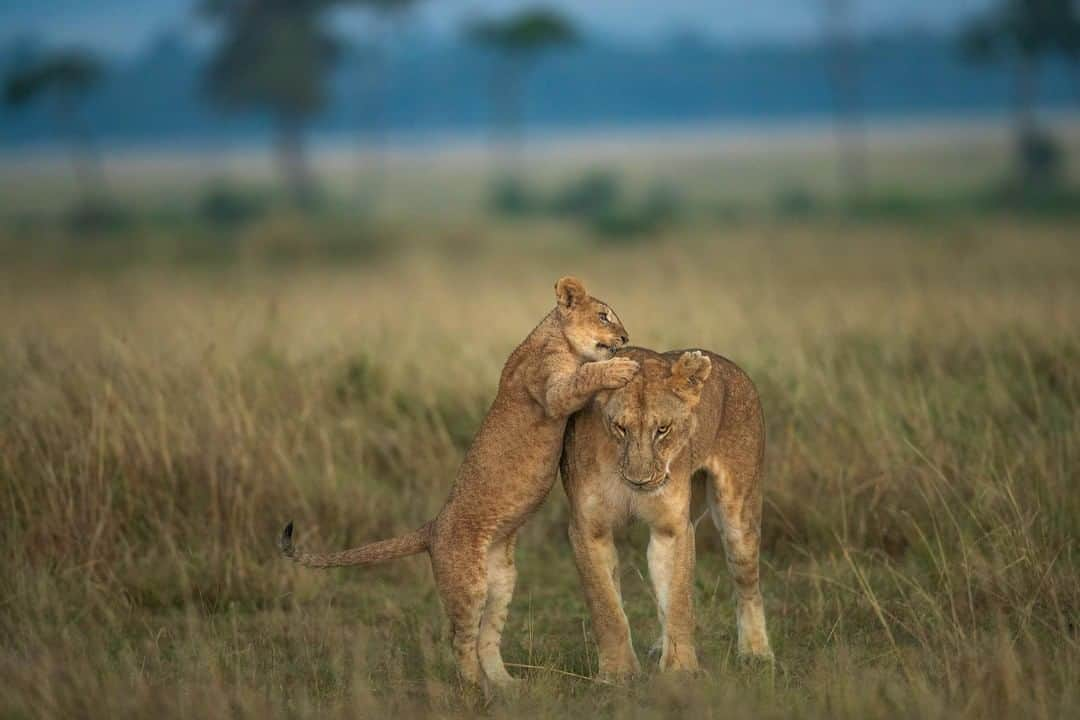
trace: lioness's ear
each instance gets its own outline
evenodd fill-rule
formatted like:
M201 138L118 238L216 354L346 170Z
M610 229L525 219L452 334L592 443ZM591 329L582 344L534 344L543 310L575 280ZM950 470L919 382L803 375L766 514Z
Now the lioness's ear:
M557 301L559 306L564 309L571 309L575 307L585 299L587 295L585 288L582 282L576 278L571 276L567 276L558 280L555 287Z
M689 351L682 354L673 366L668 381L670 390L686 403L693 405L697 403L704 385L711 372L711 360L699 351Z

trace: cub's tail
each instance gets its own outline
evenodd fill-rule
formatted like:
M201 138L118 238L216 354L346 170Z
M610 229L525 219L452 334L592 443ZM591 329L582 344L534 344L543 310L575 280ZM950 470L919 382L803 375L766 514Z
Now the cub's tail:
M430 544L431 521L416 530L403 536L375 542L337 552L325 554L316 554L307 552L295 547L292 538L294 524L290 521L284 529L279 542L279 546L283 555L304 566L318 568L323 568L374 564L415 554L427 550Z

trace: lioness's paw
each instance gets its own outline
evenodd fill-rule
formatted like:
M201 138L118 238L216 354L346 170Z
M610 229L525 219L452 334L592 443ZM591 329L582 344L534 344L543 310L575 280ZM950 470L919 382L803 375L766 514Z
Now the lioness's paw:
M759 648L749 649L739 648L738 653L738 660L752 664L771 664L775 662L774 654L767 645L763 648Z
M615 358L598 363L603 369L601 380L602 386L606 389L616 389L624 386L636 375L639 369L639 365L636 361L625 358Z
M628 648L624 649L621 648L606 654L602 652L599 661L598 679L603 682L614 684L627 684L642 674L641 664L632 649Z
M641 676L641 670L625 669L621 669L616 671L606 671L602 670L597 674L597 678L600 682L612 685L629 685Z

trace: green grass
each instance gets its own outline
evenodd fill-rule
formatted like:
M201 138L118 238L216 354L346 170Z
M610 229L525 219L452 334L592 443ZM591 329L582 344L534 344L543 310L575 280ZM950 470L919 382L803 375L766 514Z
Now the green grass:
M357 207L353 157L323 163L328 192L319 213L304 217L282 209L260 164L239 165L229 185L205 193L198 159L114 159L109 178L123 205L104 227L75 223L62 171L6 164L0 212L0 543L0 717L382 717L386 716L599 717L751 716L784 717L1057 718L1080 709L1080 494L1080 262L1074 195L1036 199L1041 205L1009 205L990 192L1008 163L1000 138L947 136L871 143L872 185L854 206L837 197L831 144L788 138L753 147L662 141L625 155L589 148L548 159L529 182L548 198L592 168L611 168L633 199L659 181L680 197L680 215L631 243L602 242L583 224L544 216L512 221L486 217L485 167L473 157L391 159L377 208ZM309 571L280 559L274 542L288 519L308 547L334 549L409 530L437 513L491 398L505 357L551 305L554 279L571 271L620 312L634 342L656 348L706 346L742 364L761 389L768 426L762 582L776 668L746 667L736 658L732 591L715 531L701 525L695 593L701 678L665 677L654 670L627 688L596 682L596 651L566 537L566 502L559 487L523 531L518 551L520 577L503 646L512 672L529 680L520 695L488 702L458 687L442 613L424 556L364 570ZM643 662L659 629L648 584L644 528L634 526L620 543L627 610Z
M483 712L494 717L749 715L764 717L1062 717L1080 708L1080 566L1078 562L1080 431L1080 261L1068 219L1027 221L970 218L936 226L775 222L729 229L678 229L652 243L617 250L581 242L561 227L484 225L463 256L425 239L344 267L246 264L215 272L175 271L153 263L109 274L35 269L6 273L0 288L0 578L0 717L352 717L474 714L483 701L459 690L427 560L422 556L371 569L322 573L296 568L278 557L274 539L290 518L309 547L335 548L408 530L436 513L491 396L504 357L550 306L553 279L571 270L620 312L635 342L661 348L703 344L742 363L762 390L769 431L763 539L764 589L776 669L743 667L736 658L731 588L714 532L701 532L695 595L703 678L649 676L625 689L595 682L596 655L566 536L566 501L558 488L523 533L518 552L520 575L503 654L528 684L519 697L496 700ZM642 659L659 630L647 584L642 531L637 527L622 544L628 612Z

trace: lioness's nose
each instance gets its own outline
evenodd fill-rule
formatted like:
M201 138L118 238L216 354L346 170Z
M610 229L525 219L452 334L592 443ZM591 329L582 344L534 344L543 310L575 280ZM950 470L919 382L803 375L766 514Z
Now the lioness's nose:
M627 335L625 334L621 334L623 335L620 335L618 339L619 339L621 345L625 345L627 344L629 339Z

